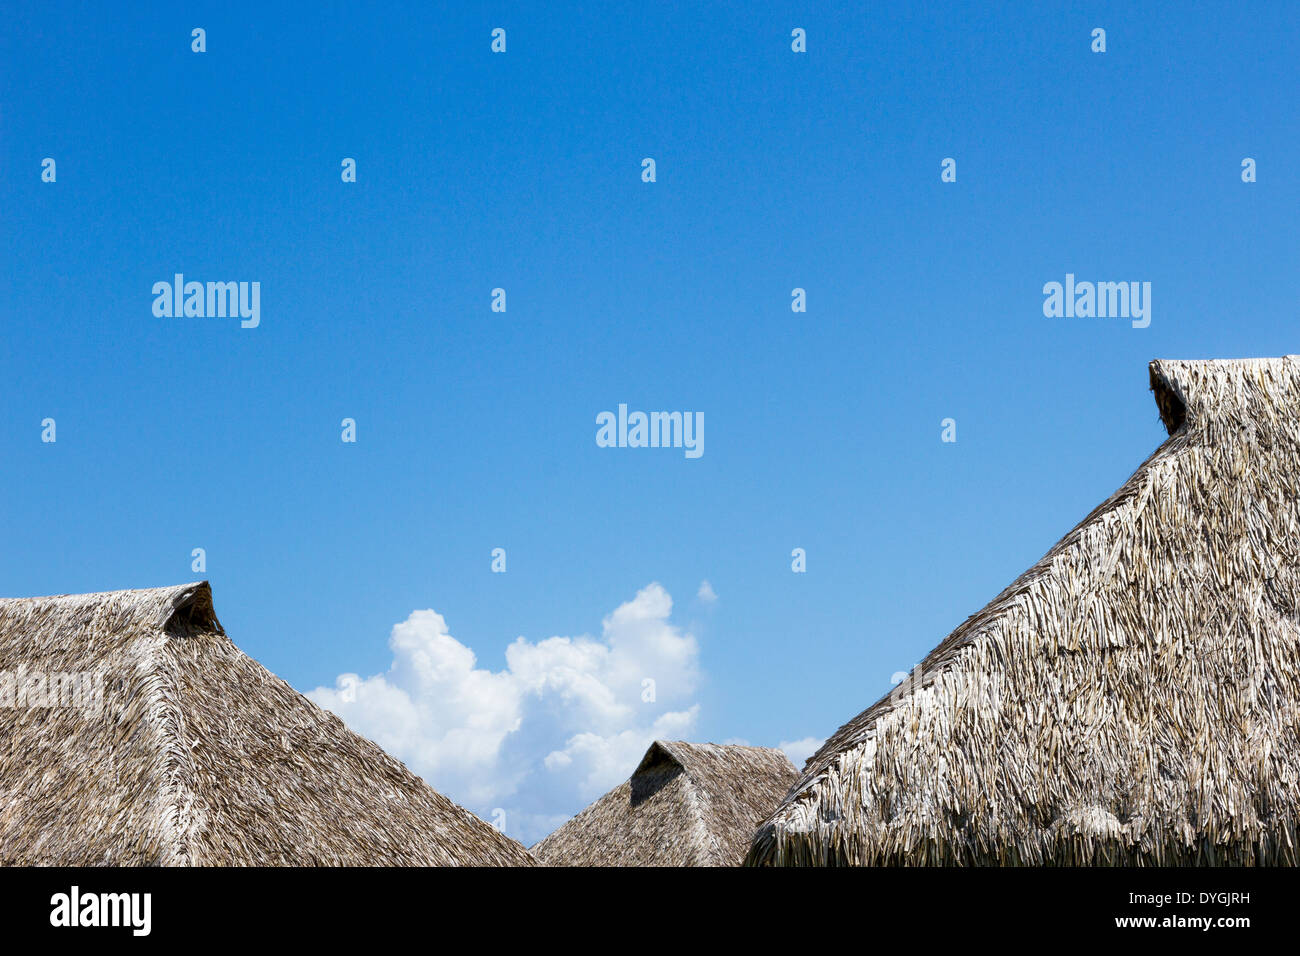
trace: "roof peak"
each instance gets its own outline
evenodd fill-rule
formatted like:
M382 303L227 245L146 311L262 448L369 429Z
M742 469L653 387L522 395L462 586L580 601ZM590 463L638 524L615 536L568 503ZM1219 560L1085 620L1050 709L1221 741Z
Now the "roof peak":
M94 592L64 593L45 595L40 595L11 598L0 598L2 600L39 601L61 599L93 598L98 599L119 596L132 595L142 597L151 595L172 594L198 588L210 588L210 583L206 579L187 583L146 588L119 589Z
M1268 358L1189 360L1156 359L1149 364L1149 379L1164 425L1171 436L1185 427L1196 428L1213 419L1229 418L1244 426L1265 427L1284 418L1296 417L1290 408L1279 408L1275 397L1284 394L1300 395L1300 354Z
M693 758L702 754L724 755L744 751L767 753L784 753L777 748L758 747L746 744L730 744L696 743L684 741L655 740L647 750L632 776L643 773L662 763L673 764L684 769Z
M755 829L799 777L784 751L754 746L654 740L633 775L576 815L532 849L545 862L561 865L736 865L742 860Z
M224 634L215 614L212 592L208 581L203 580L184 584L153 588L65 594L17 598L0 598L0 612L7 607L47 607L67 609L92 606L108 614L138 621L147 626L171 631L176 624L188 633L197 630L212 630Z

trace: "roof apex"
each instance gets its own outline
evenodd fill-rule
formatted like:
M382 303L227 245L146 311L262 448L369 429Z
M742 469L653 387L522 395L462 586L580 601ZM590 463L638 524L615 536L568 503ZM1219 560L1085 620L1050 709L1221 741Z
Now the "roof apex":
M688 756L683 750L684 745L680 742L662 741L656 740L649 747L633 773L634 777L647 771L658 764L669 763L685 769Z
M1300 354L1271 358L1192 360L1157 359L1149 363L1149 379L1164 425L1171 436L1186 425L1194 428L1213 418L1237 417L1259 426L1267 426L1258 414L1247 415L1251 400L1264 400L1279 410L1278 418L1293 418L1295 402L1278 403L1278 396L1300 394Z
M151 588L13 598L0 598L0 613L8 608L21 614L30 612L19 608L41 608L59 619L75 621L77 613L90 609L119 621L125 626L138 625L153 629L171 629L175 623L198 629L211 629L218 633L225 634L215 615L212 591L208 581L202 580L185 584Z

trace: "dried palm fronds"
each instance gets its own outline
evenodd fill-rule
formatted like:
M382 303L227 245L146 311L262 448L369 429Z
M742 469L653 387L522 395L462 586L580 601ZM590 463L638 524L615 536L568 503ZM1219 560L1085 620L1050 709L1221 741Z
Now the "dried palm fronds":
M808 762L800 779L755 837L747 862L762 865L917 864L1296 864L1300 806L1300 356L1279 359L1151 362L1149 379L1169 437L1124 485L991 603L960 626L922 662L916 681L882 699L840 729Z
M398 762L242 653L226 636L215 615L207 582L179 587L0 601L0 674L21 675L18 697L11 679L8 700L0 700L0 865L531 865L535 862L522 847L433 790ZM98 701L49 694L49 675L90 675L101 693Z
M532 848L533 854L546 864L569 866L736 866L742 861L756 827L797 778L796 770L782 751L756 747L659 741L651 746L631 778L605 795Z

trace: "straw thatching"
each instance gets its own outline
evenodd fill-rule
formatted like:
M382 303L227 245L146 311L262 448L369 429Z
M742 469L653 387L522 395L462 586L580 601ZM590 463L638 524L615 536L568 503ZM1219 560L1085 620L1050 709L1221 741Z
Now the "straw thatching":
M878 702L840 729L808 763L797 785L758 833L747 862L758 864L1297 864L1300 806L1300 356L1280 359L1151 363L1150 382L1169 437L1123 486L986 607L962 624L923 661L914 682Z
M529 865L535 862L522 847L431 789L403 766L235 648L215 617L209 585L202 583L179 587L0 601L0 676L0 752L0 865ZM77 691L99 686L102 699Z
M737 866L742 861L755 829L794 782L798 773L783 752L769 748L659 741L650 747L631 778L599 799L531 849L545 864L561 866Z

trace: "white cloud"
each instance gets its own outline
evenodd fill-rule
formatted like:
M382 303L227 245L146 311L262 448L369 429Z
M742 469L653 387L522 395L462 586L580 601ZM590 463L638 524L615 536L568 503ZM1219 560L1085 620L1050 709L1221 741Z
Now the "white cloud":
M716 594L709 581L705 578L700 585L697 594L697 599L702 603L708 605L714 604L718 599Z
M520 636L507 648L505 670L493 671L479 667L474 652L451 635L443 616L432 610L418 610L393 628L389 643L394 658L388 672L363 679L354 674L340 675L334 688L318 687L306 696L339 716L354 730L374 740L446 795L489 819L496 806L506 809L506 832L528 845L629 775L652 740L689 738L700 710L691 698L700 680L696 638L671 623L672 597L654 582L603 619L601 637L553 637L533 643Z
M790 741L782 741L777 748L784 751L796 769L801 770L806 762L825 742L824 738L807 737L798 740Z

